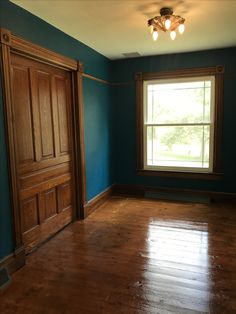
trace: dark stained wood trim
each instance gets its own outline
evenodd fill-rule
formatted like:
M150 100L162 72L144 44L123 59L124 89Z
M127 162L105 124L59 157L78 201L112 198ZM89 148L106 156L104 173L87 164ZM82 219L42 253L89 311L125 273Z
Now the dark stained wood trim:
M0 260L0 267L6 267L6 268L8 271L10 275L25 265L25 252L23 246L22 248L4 258L5 259Z
M75 100L76 104L74 107L73 118L74 116L74 127L75 133L74 131L75 145L75 162L76 184L76 193L77 203L79 207L77 211L77 217L83 219L84 217L84 205L86 202L86 181L85 158L85 154L84 131L84 116L83 93L83 67L82 63L77 63L77 71L73 75Z
M114 82L110 84L113 86L125 86L132 85L136 82L132 81L129 81L125 82Z
M84 206L84 208L85 218L91 214L97 207L101 205L111 196L112 192L112 187L109 187L104 191L96 196L87 203Z
M224 67L221 65L213 67L199 68L184 69L173 71L167 71L152 73L147 73L137 72L135 76L136 86L136 124L137 128L136 135L137 169L137 175L143 175L173 177L198 179L217 180L222 177L221 170L221 145L222 139L223 117L223 87ZM143 135L143 83L144 81L160 79L181 78L202 76L206 76L209 75L215 75L215 117L214 140L213 165L213 173L210 174L183 172L159 171L144 169L143 142L144 142Z
M108 85L110 85L112 84L108 81L95 77L89 74L83 73L82 76L86 78L88 78L95 81Z
M143 139L143 111L143 79L142 74L143 73L139 72L135 74L136 88L136 130L137 128L136 143L137 163L136 165L137 169L142 169L144 164L143 155L143 148L144 150L143 144L144 140Z
M115 196L123 196L130 197L128 196L135 197L144 197L145 195L146 187L142 185L136 185L118 184L114 184L112 187L112 195Z
M223 88L224 82L223 78L224 68L222 67L218 67L218 71L215 75L215 121L214 142L214 150L213 154L214 158L213 164L214 166L213 171L216 172L220 170L221 168L221 159L222 153L221 155L222 141L223 119Z
M0 28L0 43L2 43L6 45L9 45L10 47L11 43L11 33L10 31L3 28Z
M134 185L118 184L114 184L112 187L112 195L116 196L118 195L122 196L141 197L145 197L145 193L148 192L159 192L172 194L179 195L181 194L201 196L209 197L212 200L216 200L220 201L223 200L236 201L236 193L220 192L205 190L179 189L175 188L153 187L141 185Z
M11 51L13 51L16 53L22 54L25 56L27 56L40 61L55 65L59 67L60 67L72 70L76 70L77 68L77 62L74 60L54 52L35 44L29 42L13 34L8 30L4 29L1 29L1 43L9 45L11 47Z
M163 177L180 178L193 179L212 180L218 180L222 179L223 175L222 173L204 173L188 172L184 172L164 171L160 171L141 169L143 170L137 170L136 173L137 175L144 176L156 176Z
M188 77L203 76L212 75L223 74L224 72L224 68L221 64L217 66L211 67L206 67L192 68L182 69L171 71L151 72L147 72L149 73L142 72L142 79L145 80L167 79L176 78L183 78Z
M83 77L96 81L102 83L106 85L115 86L123 86L130 85L134 84L134 81L120 82L109 82L109 81L98 78L89 74L83 73Z

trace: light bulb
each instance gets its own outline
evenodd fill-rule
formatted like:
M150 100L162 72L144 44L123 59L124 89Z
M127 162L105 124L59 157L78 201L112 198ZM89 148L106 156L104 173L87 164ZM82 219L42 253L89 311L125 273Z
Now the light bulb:
M152 34L154 29L153 24L152 26L151 24L150 29L151 34Z
M154 41L156 41L158 37L158 34L157 29L154 29L152 35Z
M169 18L167 20L166 18L165 25L166 30L168 30L170 28L171 24L171 22Z
M171 39L174 40L176 36L176 32L175 31L171 31L170 34Z
M180 34L183 34L185 29L185 25L184 24L180 24L178 28Z

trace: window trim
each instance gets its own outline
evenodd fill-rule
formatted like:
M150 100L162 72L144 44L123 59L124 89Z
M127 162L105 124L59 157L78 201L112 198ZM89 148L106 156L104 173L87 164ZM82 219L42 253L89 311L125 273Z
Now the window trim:
M137 175L177 177L187 178L206 179L215 180L221 178L221 145L223 117L223 81L224 67L220 65L215 67L198 68L194 68L171 71L148 73L137 72L135 76L136 84L136 118L137 134L136 138L137 158ZM158 170L149 169L145 168L144 157L144 107L143 103L144 99L144 82L149 81L165 79L191 78L198 77L203 77L206 76L215 76L215 89L214 124L213 147L213 163L212 172L205 172L201 171L197 172L186 171Z

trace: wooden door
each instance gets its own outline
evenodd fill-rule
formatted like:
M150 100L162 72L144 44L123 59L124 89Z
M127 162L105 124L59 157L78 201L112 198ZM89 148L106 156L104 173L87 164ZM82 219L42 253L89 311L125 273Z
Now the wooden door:
M74 197L73 170L72 111L71 72L11 53L11 79L12 99L13 121L16 167L20 208L21 229L23 242L28 251L45 240L72 221L74 214L73 195Z

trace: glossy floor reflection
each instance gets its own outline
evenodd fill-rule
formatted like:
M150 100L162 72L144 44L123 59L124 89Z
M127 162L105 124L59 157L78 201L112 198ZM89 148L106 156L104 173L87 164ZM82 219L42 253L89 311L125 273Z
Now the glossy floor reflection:
M6 314L15 313L59 314L74 313L105 313L109 314L122 313L128 314L203 313L221 314L226 313L236 313L236 227L236 213L234 205L220 204L204 205L155 201L144 199L120 198L112 198L84 221L79 221L72 224L27 258L27 265L13 276L13 283L0 298L0 313Z
M208 231L194 230L195 227L194 224L186 224L190 229L174 227L173 224L168 225L167 221L164 226L158 224L159 221L149 224L148 229L148 250L149 254L148 256L150 260L155 259L167 260L171 262L177 262L183 263L188 261L188 264L195 265L202 265L206 267L208 266Z

